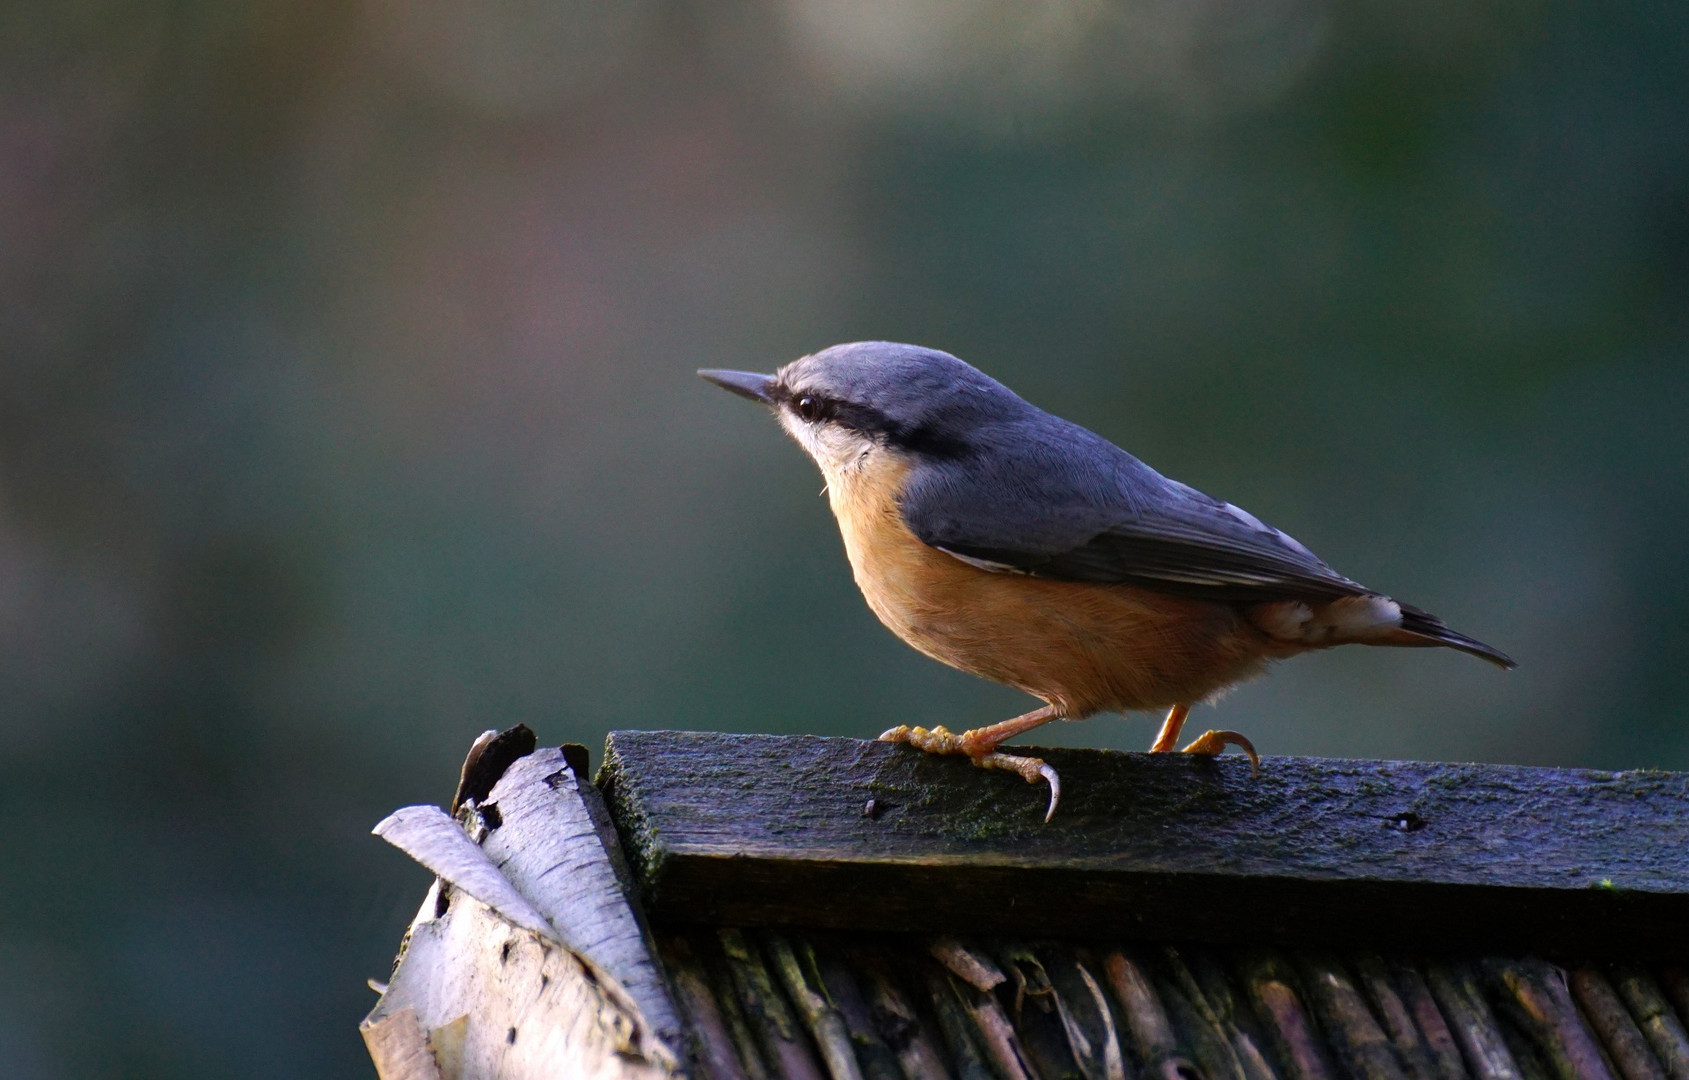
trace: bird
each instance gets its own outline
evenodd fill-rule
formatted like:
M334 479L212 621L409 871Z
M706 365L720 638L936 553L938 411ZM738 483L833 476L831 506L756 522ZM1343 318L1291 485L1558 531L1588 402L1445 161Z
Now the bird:
M875 616L906 643L941 663L1021 690L1045 703L1022 716L955 734L943 727L895 726L879 738L1049 784L1048 823L1061 800L1060 775L1043 759L1001 750L1002 743L1055 720L1082 720L1099 713L1168 710L1150 751L1172 752L1191 708L1293 655L1348 644L1453 648L1509 670L1517 665L1508 655L1420 609L1340 575L1300 542L1240 508L1166 477L1106 438L1034 406L982 371L944 351L908 344L868 341L835 345L785 364L772 374L704 368L702 379L771 408L782 427L819 466L855 581ZM1259 756L1249 739L1234 730L1209 730L1182 750L1209 757L1236 745L1259 773Z

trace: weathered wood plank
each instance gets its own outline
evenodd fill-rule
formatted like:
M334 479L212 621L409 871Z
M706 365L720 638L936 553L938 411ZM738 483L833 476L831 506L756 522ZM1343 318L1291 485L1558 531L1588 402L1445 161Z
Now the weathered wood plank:
M1584 955L1642 953L1655 958L1689 926L1689 774L1548 769L1488 765L1271 758L1254 778L1243 759L1070 750L1041 751L1064 775L1064 801L1053 824L1042 822L1043 795L1011 776L881 743L829 738L615 732L599 778L650 915L655 921L1147 936L1334 946L1564 950Z

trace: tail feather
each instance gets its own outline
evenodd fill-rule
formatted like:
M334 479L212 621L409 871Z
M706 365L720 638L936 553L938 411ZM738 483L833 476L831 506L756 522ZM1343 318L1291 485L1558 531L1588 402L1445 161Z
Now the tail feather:
M1505 669L1513 669L1518 665L1511 657L1481 641L1453 630L1437 617L1402 602L1400 630L1396 632L1409 640L1394 639L1391 644L1412 645L1437 645L1449 647L1483 659Z

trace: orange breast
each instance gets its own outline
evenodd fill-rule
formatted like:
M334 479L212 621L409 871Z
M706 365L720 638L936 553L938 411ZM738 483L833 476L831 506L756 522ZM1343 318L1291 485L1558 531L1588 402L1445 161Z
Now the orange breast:
M1155 708L1198 701L1261 670L1264 660L1283 651L1227 606L1165 595L1127 586L1071 583L982 570L920 542L903 521L896 502L909 466L882 450L842 482L829 482L829 496L858 585L878 618L914 648L946 664L1024 690L1076 718L1097 712Z

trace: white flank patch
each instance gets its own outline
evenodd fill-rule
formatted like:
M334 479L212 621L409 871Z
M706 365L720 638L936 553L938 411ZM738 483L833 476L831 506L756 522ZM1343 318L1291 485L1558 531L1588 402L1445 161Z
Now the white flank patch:
M1307 629L1313 618L1313 611L1307 604L1298 602L1282 602L1259 606L1251 611L1252 619L1261 630L1273 637L1288 641L1304 640L1307 636Z
M1365 640L1382 636L1401 625L1401 608L1387 596L1368 595L1342 598L1314 608L1303 602L1283 602L1258 606L1250 611L1250 618L1262 631L1280 640L1319 645Z
M1321 609L1317 617L1318 622L1329 627L1333 634L1339 637L1369 637L1373 632L1400 627L1402 619L1400 605L1386 596L1363 596L1335 601Z

